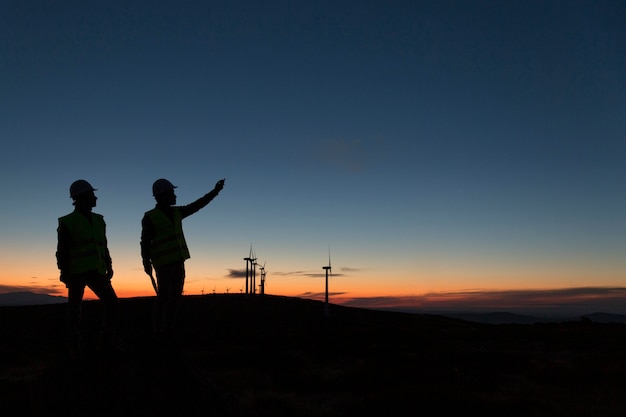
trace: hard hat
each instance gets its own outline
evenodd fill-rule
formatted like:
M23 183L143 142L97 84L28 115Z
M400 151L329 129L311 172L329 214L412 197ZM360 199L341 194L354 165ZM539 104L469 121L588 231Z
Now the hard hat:
M80 179L72 183L70 187L70 197L74 199L79 195L88 192L92 192L97 190L91 186L90 183L85 180Z
M161 178L155 181L152 186L153 196L156 196L164 192L172 190L177 187L173 185L170 181Z

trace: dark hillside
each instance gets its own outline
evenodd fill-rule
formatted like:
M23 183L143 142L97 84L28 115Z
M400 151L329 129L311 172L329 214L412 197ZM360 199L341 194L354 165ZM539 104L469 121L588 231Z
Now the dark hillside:
M473 413L483 416L626 416L626 325L602 324L587 321L528 325L484 325L432 315L417 315L331 306L331 317L324 317L322 302L275 296L231 295L186 296L176 344L155 346L150 337L151 298L121 299L121 334L127 346L124 352L101 351L95 343L95 333L86 331L86 349L82 360L70 360L65 353L65 305L0 307L0 397L2 415L176 416L180 415L239 416L343 416L414 415L443 416ZM92 301L84 303L84 323L87 328L95 326L99 303Z

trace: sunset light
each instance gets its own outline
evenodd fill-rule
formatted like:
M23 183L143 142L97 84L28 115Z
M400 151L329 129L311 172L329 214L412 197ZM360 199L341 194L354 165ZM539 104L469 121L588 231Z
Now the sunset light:
M248 8L227 2L152 3L140 1L122 5L13 3L0 30L3 40L0 170L4 185L0 216L0 293L29 292L66 296L55 260L58 218L73 211L68 187L77 179L86 179L96 188L97 204L93 211L103 215L114 272L112 285L120 298L154 296L140 253L141 219L155 204L151 186L158 177L176 184L177 205L187 205L210 191L218 179L225 178L224 190L207 207L182 221L191 257L186 263L185 295L244 293L246 258L251 250L267 271L265 293L316 299L324 292L324 269L330 248L333 263L329 292L331 302L372 308L505 310L566 308L584 311L606 308L625 315L626 214L626 136L624 87L624 9L618 2L357 2L298 2Z

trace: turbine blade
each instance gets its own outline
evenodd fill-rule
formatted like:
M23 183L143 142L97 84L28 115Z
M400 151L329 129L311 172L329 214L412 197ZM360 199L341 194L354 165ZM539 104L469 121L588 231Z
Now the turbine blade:
M329 245L328 252L329 260L328 262L328 266L331 267L331 258L330 247Z

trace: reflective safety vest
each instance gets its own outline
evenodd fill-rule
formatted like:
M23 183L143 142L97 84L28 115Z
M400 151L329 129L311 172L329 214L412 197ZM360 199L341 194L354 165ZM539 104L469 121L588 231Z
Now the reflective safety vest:
M106 273L107 266L105 261L107 249L107 245L105 227L105 223L102 215L91 213L91 222L81 213L75 211L65 216L59 218L59 225L66 227L71 237L70 249L69 251L70 257L68 265L68 272L74 274L96 270L102 274Z
M173 213L174 221L171 220L164 212L157 208L152 209L146 213L152 222L155 230L155 235L151 241L150 250L150 257L153 265L156 267L179 261L183 261L190 258L189 251L183 234L182 225L182 218L180 210L176 207L173 207Z

